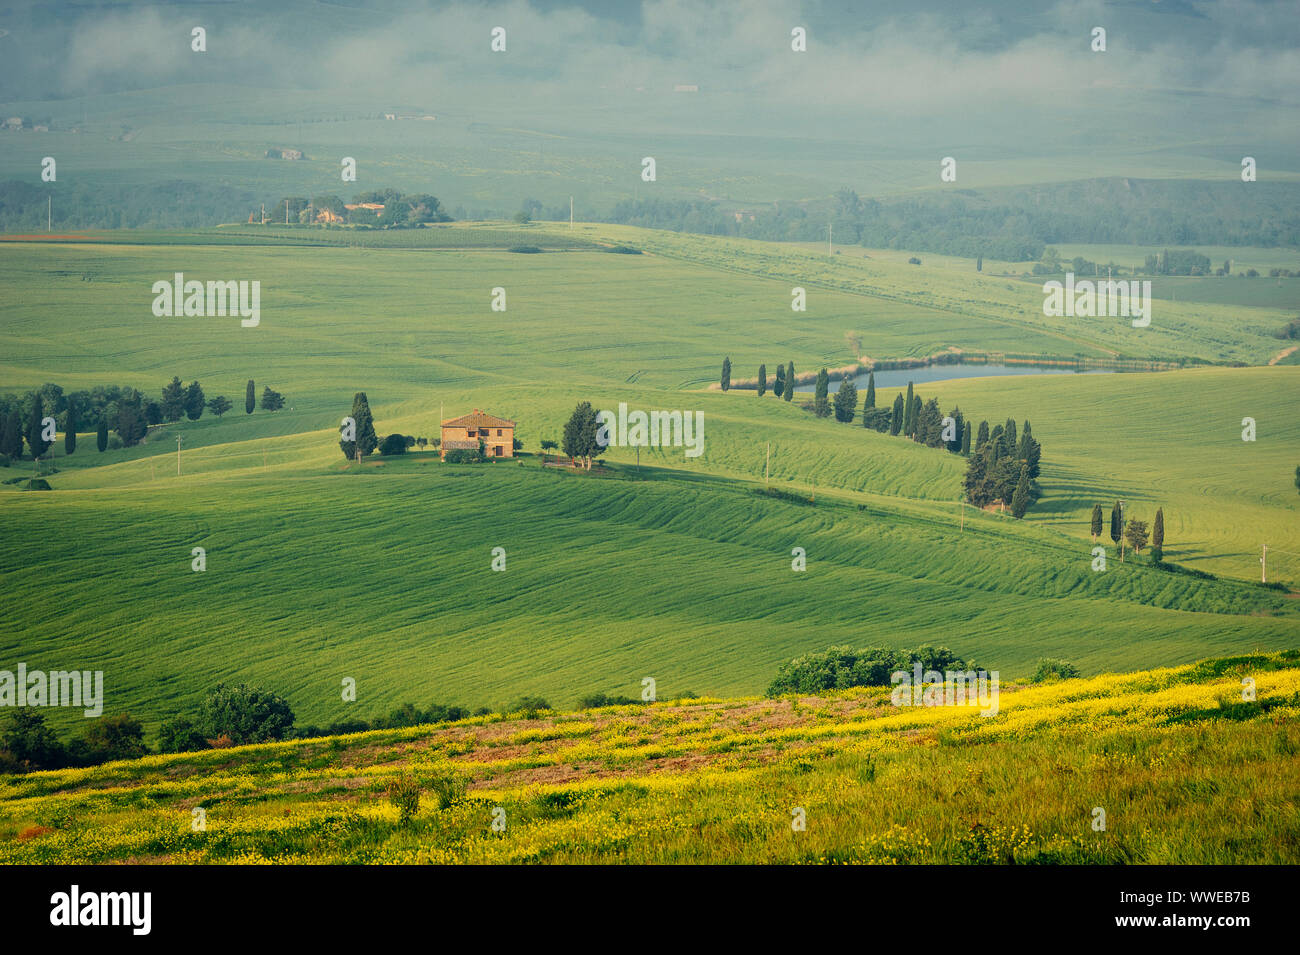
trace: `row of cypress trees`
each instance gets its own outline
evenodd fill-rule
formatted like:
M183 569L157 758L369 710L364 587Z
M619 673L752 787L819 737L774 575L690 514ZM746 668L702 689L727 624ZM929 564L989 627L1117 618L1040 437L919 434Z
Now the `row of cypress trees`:
M1117 501L1111 508L1110 518L1109 535L1116 546L1120 546L1122 540L1126 542L1138 553L1147 545L1148 533L1146 522L1133 519L1124 519L1122 503ZM1149 535L1153 563L1159 564L1163 562L1164 527L1163 508L1158 508ZM1102 533L1103 527L1103 514L1102 505L1095 504L1091 514L1090 529L1094 545ZM1121 560L1124 552L1121 548Z

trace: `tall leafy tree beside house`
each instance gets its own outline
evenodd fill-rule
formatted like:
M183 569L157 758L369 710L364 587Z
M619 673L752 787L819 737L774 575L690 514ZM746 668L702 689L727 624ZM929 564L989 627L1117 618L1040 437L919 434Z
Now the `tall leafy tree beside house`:
M378 440L375 432L372 413L368 403L368 398L365 392L355 393L351 414L355 428L355 440L340 440L340 448L346 458L353 459L359 450L363 457L370 454L378 447Z
M598 425L596 419L596 413L589 401L583 401L576 406L564 428L562 439L562 450L574 462L581 460L586 469L590 469L592 457L602 450L597 440Z
M856 386L851 377L845 376L842 380L834 400L834 413L837 421L847 423L853 421L856 411L858 392Z

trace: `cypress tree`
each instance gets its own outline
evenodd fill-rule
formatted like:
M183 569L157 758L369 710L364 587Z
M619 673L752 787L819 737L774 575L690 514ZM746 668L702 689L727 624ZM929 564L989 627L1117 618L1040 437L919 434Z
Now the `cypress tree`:
M1027 465L1022 465L1018 481L1012 497L1011 506L1012 516L1018 519L1022 518L1029 505L1030 500L1029 496L1030 488Z
M819 417L828 417L831 412L830 405L827 398L828 390L828 373L826 368L821 368L816 379L814 398L814 413Z
M996 425L993 429L989 437L989 444L992 445L993 459L996 460L1005 456L1003 453L1003 443L1002 439L1004 433L1002 425Z
M97 447L98 451L102 453L106 450L108 442L108 425L107 418L101 415L97 428L96 439Z
M842 380L834 400L834 410L837 421L848 423L852 421L856 413L858 395L856 386L852 378L846 376Z
M1017 451L1017 427L1014 419L1009 417L1005 424L1002 437L1004 456L1014 456Z
M34 396L32 411L26 434L27 440L34 457L39 458L49 448L50 444L42 439L42 420L44 416L42 396L37 392Z
M961 449L961 454L965 456L969 456L971 452L972 434L972 424L968 419L965 423Z
M3 426L0 430L0 452L9 457L16 460L21 458L22 452L22 437L21 418L16 408L4 417Z
M1095 544L1103 529L1103 516L1101 504L1095 504L1091 516L1091 525L1090 529L1093 542Z
M1110 521L1110 537L1117 547L1122 536L1121 515L1120 505L1117 501L1111 510Z
M895 398L892 409L892 417L890 429L890 434L897 437L900 433L903 421L904 407L904 401L903 396L900 392Z
M179 377L175 376L162 390L160 403L164 420L168 422L178 422L185 411L186 401L186 393L185 388Z
M876 393L874 379L874 371L870 371L868 379L864 406L864 410L876 407Z
M724 361L722 366L720 382L721 388L724 392L728 391L730 387L731 365L729 357L724 357Z
M784 400L791 401L795 389L796 377L795 367L792 360L787 367Z
M975 451L978 452L982 450L984 446L988 443L990 434L987 420L983 420L979 426L977 436L975 443Z
M766 391L766 369L765 364L760 364L758 373L757 392L759 397L762 397Z
M190 421L197 420L202 416L206 402L204 394L198 381L193 381L185 391L183 404L186 416Z
M914 394L913 382L909 381L907 386L903 414L903 434L910 437L913 433L913 419L915 399Z
M373 420L366 393L358 392L354 397L351 415L355 423L355 441L340 441L340 449L349 460L354 459L358 450L364 457L374 451L378 445L378 440L374 429Z
M1163 525L1163 512L1162 508L1158 508L1154 521L1152 533L1152 558L1157 563L1161 562L1163 558L1164 526Z
M78 424L75 407L70 401L66 412L65 427L65 455L70 455L74 453L76 449Z
M246 408L246 414L252 414L256 405L256 400L254 380L251 379L247 381L245 406Z
M773 393L777 398L781 398L783 394L785 382L785 369L783 364L779 364L776 374L773 386Z

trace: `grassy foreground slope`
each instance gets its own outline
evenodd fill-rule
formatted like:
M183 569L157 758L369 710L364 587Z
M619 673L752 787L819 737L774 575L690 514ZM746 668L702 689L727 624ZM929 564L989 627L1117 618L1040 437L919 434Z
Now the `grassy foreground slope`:
M707 699L564 713L492 715L449 724L169 756L0 780L0 863L111 863L787 862L792 863L1298 863L1300 856L1300 653L1212 660L1192 666L1002 689L996 716L968 707L894 707L888 690L856 690L811 697ZM398 779L421 790L419 809L405 825L384 789ZM1255 700L1242 700L1245 677L1255 680Z

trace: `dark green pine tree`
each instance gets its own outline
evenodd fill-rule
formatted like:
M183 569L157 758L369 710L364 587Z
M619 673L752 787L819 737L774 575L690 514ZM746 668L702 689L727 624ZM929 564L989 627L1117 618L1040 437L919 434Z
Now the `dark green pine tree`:
M43 427L42 420L44 416L43 403L40 393L38 391L34 397L34 402L26 433L27 442L34 457L38 458L48 450L50 443L45 441L42 436Z
M66 412L65 425L65 455L72 455L76 449L78 423L75 405L70 401Z
M1116 502L1111 511L1110 520L1110 537L1117 547L1122 536L1121 511L1120 504Z
M785 369L783 364L779 364L776 374L773 386L773 392L776 398L781 398L783 394L785 382Z
M855 415L858 396L856 385L851 377L845 376L842 380L834 400L834 412L837 421L848 423L852 421Z
M982 272L982 256L978 256L976 266L978 272Z
M102 453L106 450L108 442L108 422L106 416L101 415L97 428L96 437L97 450Z
M15 409L4 417L3 426L0 430L0 452L10 458L16 460L21 459L23 443L21 419L19 412Z
M828 417L832 411L828 399L828 373L826 368L822 368L819 372L816 380L814 398L814 413L819 417Z
M1003 430L1002 443L1003 456L1011 457L1016 455L1018 443L1017 432L1017 427L1014 419L1009 417L1006 422Z
M730 387L731 369L731 363L729 357L724 357L720 380L721 388L724 392L728 391Z
M871 409L876 407L876 392L874 378L874 371L870 371L868 379L864 407L864 409Z
M914 393L913 382L909 381L907 386L903 414L903 435L909 437L913 435L913 426L914 406L916 402Z
M186 417L192 421L197 420L202 416L206 403L205 396L198 381L193 381L186 389L184 397L184 406Z
M793 360L787 364L784 398L785 401L791 401L794 393L796 382L796 373Z
M161 400L160 404L164 421L177 423L185 412L186 394L185 388L179 377L175 376L162 390Z
M1030 482L1027 465L1022 465L1011 503L1012 517L1019 519L1023 517L1030 503Z
M1002 425L996 425L993 429L989 437L989 443L993 449L993 461L1004 457L1004 445L1002 440L1004 431Z
M354 459L358 450L364 456L371 454L379 446L374 427L373 418L366 393L360 391L354 395L354 401L350 415L355 423L355 441L340 440L340 449L349 460Z
M892 410L892 416L890 430L890 434L895 436L899 435L902 428L905 404L903 396L900 392L894 399Z
M765 364L760 364L759 368L757 386L757 393L760 398L766 393L767 382L766 384L766 369Z
M968 457L971 453L972 433L972 423L968 420L965 424L962 441L961 450L961 454Z
M256 406L256 397L254 381L251 379L247 381L245 406L246 408L246 414L252 414Z
M1152 558L1154 562L1159 563L1163 560L1164 527L1163 514L1163 508L1158 508L1155 516L1151 539L1152 549Z
M977 453L988 443L990 435L988 420L982 420L979 426L974 448Z
M959 407L955 407L949 414L948 417L952 418L954 424L953 433L953 437L951 441L946 442L946 446L949 451L953 453L961 453L962 446L964 438L965 426L964 418Z
M1101 504L1095 504L1091 516L1090 531L1094 545L1102 532L1103 528L1103 514Z

